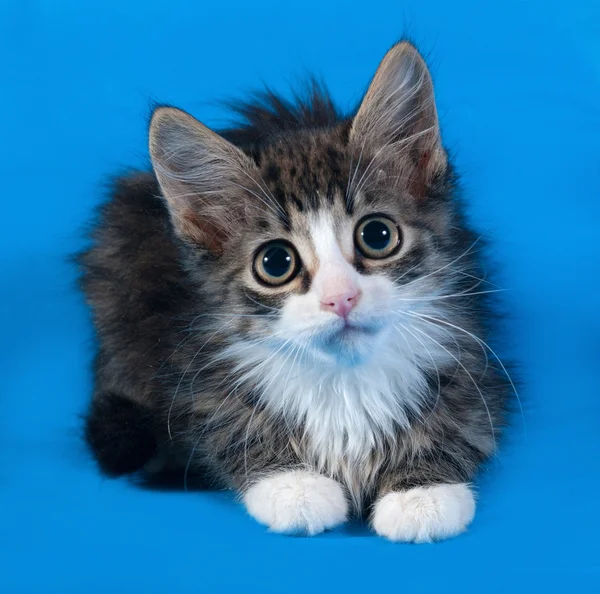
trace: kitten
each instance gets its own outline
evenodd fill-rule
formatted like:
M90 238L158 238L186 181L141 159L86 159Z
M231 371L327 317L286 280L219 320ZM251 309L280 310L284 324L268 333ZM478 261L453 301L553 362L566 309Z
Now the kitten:
M423 59L411 44L401 41L385 55L354 117L343 118L318 84L309 98L290 105L270 92L236 107L246 124L218 135L181 110L162 106L154 111L148 137L154 173L135 173L118 181L92 235L92 245L80 258L83 288L93 312L99 341L93 401L86 422L86 438L103 472L117 476L151 467L204 476L219 487L235 489L251 515L274 531L315 534L343 523L352 514L368 513L375 532L392 540L421 542L447 538L464 531L474 516L474 498L470 483L479 465L494 452L510 382L488 358L485 343L490 318L479 259L479 238L466 226L456 194L456 180L441 141L431 78Z

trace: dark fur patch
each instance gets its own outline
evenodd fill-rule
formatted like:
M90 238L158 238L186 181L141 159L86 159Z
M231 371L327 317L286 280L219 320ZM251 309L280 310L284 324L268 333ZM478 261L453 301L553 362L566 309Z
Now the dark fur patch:
M246 150L269 143L282 134L299 130L332 127L345 119L334 104L326 88L315 79L311 79L304 92L296 94L293 101L289 101L269 89L255 93L250 100L229 102L229 107L240 117L239 125L220 132L224 137Z
M128 399L112 393L104 393L94 399L86 419L85 438L96 459L101 470L109 476L118 476L138 471L147 463L156 451L157 443L152 431L152 416L147 408Z

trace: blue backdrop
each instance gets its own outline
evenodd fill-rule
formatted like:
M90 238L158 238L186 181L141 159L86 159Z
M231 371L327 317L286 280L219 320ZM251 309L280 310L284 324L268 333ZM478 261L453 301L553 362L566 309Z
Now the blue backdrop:
M0 5L1 218L0 367L0 592L12 593L197 592L408 592L533 592L600 591L599 531L600 527L599 279L600 201L600 4L592 1L507 1L425 0L398 2L229 2L133 1L3 0ZM181 106L213 126L222 123L226 114L214 101L238 95L263 81L282 91L309 70L324 76L342 107L354 106L388 46L408 31L432 64L445 143L454 152L474 221L495 238L493 257L504 264L503 286L515 318L508 329L523 368L526 432L518 419L498 457L479 480L479 509L471 530L464 536L436 545L391 545L357 525L311 539L274 536L250 519L229 493L153 492L101 478L79 442L79 419L90 395L91 324L66 257L80 245L80 230L100 198L102 177L124 166L146 165L146 121L151 98Z

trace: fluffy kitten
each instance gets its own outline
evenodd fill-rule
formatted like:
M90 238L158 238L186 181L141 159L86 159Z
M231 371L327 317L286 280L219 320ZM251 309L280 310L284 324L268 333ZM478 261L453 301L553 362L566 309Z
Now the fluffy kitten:
M351 513L369 513L374 531L392 540L423 542L453 536L464 530L473 518L475 503L469 483L481 462L494 452L509 383L486 353L488 310L479 259L479 239L466 227L456 195L456 181L441 142L431 79L425 63L413 46L403 41L386 53L354 117L341 117L323 90L314 85L311 96L292 105L269 93L236 108L246 123L219 135L179 109L163 107L153 112L149 143L154 173L137 173L119 180L92 235L93 246L81 256L82 285L92 309L99 342L93 402L87 418L86 437L102 470L112 476L149 468L184 469L238 492L250 515L276 531L314 534L343 523Z

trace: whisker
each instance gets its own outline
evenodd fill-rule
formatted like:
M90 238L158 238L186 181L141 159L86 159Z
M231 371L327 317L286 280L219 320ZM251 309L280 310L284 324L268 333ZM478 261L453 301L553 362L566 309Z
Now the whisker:
M249 432L254 415L256 411L256 406L252 413L248 423L244 444L244 463L246 480L248 480L247 450L248 442ZM267 391L270 387L273 382L277 379L281 370L289 358L291 352L283 361L278 371L272 376L271 380L267 386L263 390L263 392ZM268 360L272 360L291 339L287 340Z
M200 373L212 365L231 358L234 356L226 350L223 350L210 358L206 365L205 365L196 372L190 384L190 394L193 394L194 384ZM236 356L250 349L265 343L280 335L282 331L271 333L271 334L260 339L255 339L250 341L242 348L236 350L234 354ZM239 372L239 368L234 368L230 373L225 376L218 386L225 382L227 378L235 373Z
M194 334L188 329L188 335L183 338L178 344L170 355L166 358L162 362L156 371L152 374L151 378L154 379L160 377L160 373L164 366L174 357L176 353L188 343L193 340Z
M182 374L178 383L170 404L167 417L167 427L169 439L172 441L173 439L171 431L171 420L172 410L178 393L184 378L187 373L199 354L210 341L221 330L219 329L209 336L205 343L198 349L183 373Z
M496 445L496 435L491 414L484 396L479 386L467 368L456 356L439 342L415 326L414 329L428 338L436 344L452 357L468 376L472 382L479 394L486 411L489 421L494 443Z
M475 280L479 281L482 283L486 283L497 288L502 288L497 285L493 283L485 278L480 278L472 274L457 269L452 272L454 272L458 274L472 278Z
M430 414L432 414L435 409L436 408L441 396L441 380L438 366L431 352L424 342L406 326L400 322L396 322L410 334L421 344L428 354L429 357L436 372L437 380L437 393L436 400L433 406Z
M475 239L475 240L465 251L451 261L436 270L431 272L416 279L400 286L406 287L418 281L419 282L436 274L448 268L464 257L469 254L475 245L482 239L482 235L481 235ZM400 277L393 282L397 282L401 277Z
M244 292L245 296L251 301L257 305L273 311L278 313L279 315L280 311L279 309L268 306L254 299L246 292Z
M523 411L522 403L515 385L503 362L493 349L484 341L472 333L461 327L441 319L436 318L425 314L413 312L412 314L422 318L426 318L430 320L453 328L467 335L477 342L482 347L484 347L489 350L501 367L503 372L507 378L518 402L522 419L525 436L526 434L526 430L524 410Z
M190 466L193 458L202 436L202 433L195 441L187 461L184 472L183 483L184 491L188 491L188 483L187 479Z
M349 177L349 184L347 187L347 191L350 196L350 201L352 205L354 202L354 193L353 186L355 178L361 163L363 153L365 146L365 142L363 141L360 152L358 160L350 181Z
M256 407L254 407L251 414L247 425L245 437L244 442L244 460L245 476L247 482L248 480L248 461L247 456L248 444L249 434L254 416L256 412Z
M234 319L235 318L258 317L273 317L273 314L268 313L264 314L254 313L256 314L246 314L226 313L222 313L224 314L209 312L211 313L195 314L189 314L195 318L192 322L201 317L207 317L211 318L216 317L221 317ZM185 316L178 316L173 319L184 319Z
M395 298L400 301L429 301L454 298L465 296L470 296L501 292L505 291L507 289L493 289L495 290L490 290L475 292L461 292L453 294L425 297L407 298L399 297Z
M283 216L284 219L289 222L287 214L281 205L277 202L272 194L265 192L266 184L264 188L253 176L251 176L248 172L244 171L242 172L252 181L253 181L267 199L268 203L268 204L272 205L271 208L275 213L278 213ZM261 200L267 206L267 202L265 202L261 198Z

